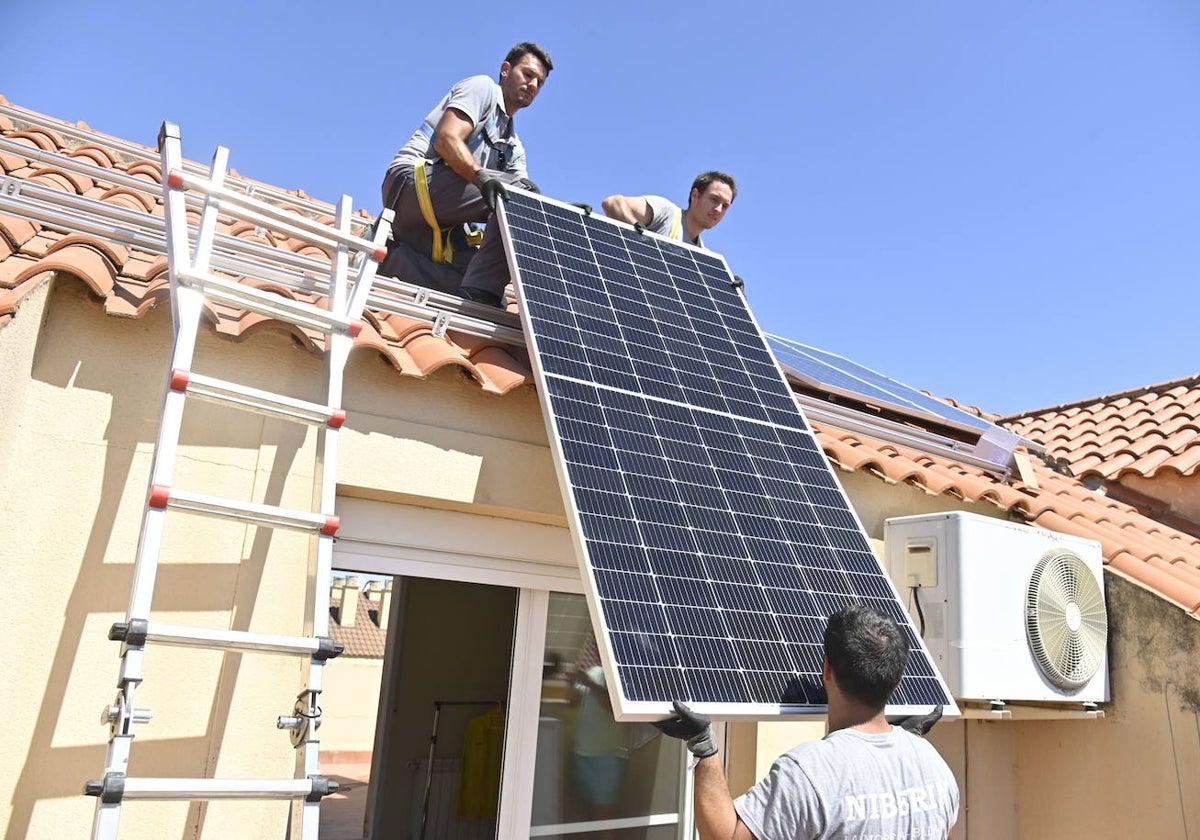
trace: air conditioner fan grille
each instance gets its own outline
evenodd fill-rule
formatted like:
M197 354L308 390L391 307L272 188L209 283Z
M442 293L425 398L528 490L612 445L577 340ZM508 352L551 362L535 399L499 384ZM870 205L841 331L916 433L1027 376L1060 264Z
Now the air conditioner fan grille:
M1103 592L1092 571L1076 554L1063 549L1051 549L1040 559L1032 572L1026 595L1026 628L1029 645L1043 673L1050 682L1062 689L1075 690L1087 684L1101 666L1106 647L1108 624Z

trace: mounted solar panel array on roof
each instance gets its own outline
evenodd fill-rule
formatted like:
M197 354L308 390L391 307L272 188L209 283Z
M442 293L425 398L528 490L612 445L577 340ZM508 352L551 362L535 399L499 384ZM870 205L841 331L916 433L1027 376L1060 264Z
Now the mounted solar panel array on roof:
M905 413L929 415L952 424L968 428L978 433L984 445L979 453L996 463L1006 464L1014 446L1028 442L1014 433L917 390L909 386L841 356L775 335L766 335L768 345L785 372L813 386L856 397L868 402L892 408Z
M618 717L628 720L662 718L675 698L722 718L823 713L822 644L825 616L852 601L877 606L905 627L914 649L906 675L892 699L895 712L953 704L795 402L723 258L517 190L499 211L550 437Z

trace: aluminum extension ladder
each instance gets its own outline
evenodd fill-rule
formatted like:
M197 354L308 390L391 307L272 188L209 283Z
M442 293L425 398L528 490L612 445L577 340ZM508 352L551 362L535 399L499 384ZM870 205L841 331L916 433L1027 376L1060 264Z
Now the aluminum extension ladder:
M123 803L137 799L176 800L255 799L292 801L284 834L290 839L317 840L321 797L337 791L337 782L320 775L316 729L320 721L324 663L342 650L328 635L333 539L340 521L334 513L338 431L345 419L341 404L344 369L391 226L391 210L381 214L368 240L350 235L351 205L347 195L338 203L335 228L250 197L224 185L229 150L218 147L208 178L184 173L179 127L167 121L158 135L162 166L174 341L126 620L113 625L108 637L122 642L117 698L104 714L111 730L104 777L86 783L85 793L98 798L92 840L116 840ZM150 720L150 712L136 706L135 693L143 678L143 660L149 644L298 655L308 661L307 679L292 711L278 719L278 728L290 730L296 753L296 772L291 779L141 778L127 775L135 724ZM151 619L151 604L167 515L170 510L222 518L268 528L296 529L313 533L307 565L311 614L305 617L305 635L295 637L164 624ZM196 398L317 427L314 511L300 511L177 490L171 482L187 398ZM325 403L320 405L191 372L201 316L208 302L227 304L322 333L327 337ZM314 279L313 289L328 296L328 309L267 292L212 273L209 266L218 213L299 238L331 253L328 278ZM184 191L200 192L205 198L194 240L190 237ZM263 262L263 276L270 276L269 262Z

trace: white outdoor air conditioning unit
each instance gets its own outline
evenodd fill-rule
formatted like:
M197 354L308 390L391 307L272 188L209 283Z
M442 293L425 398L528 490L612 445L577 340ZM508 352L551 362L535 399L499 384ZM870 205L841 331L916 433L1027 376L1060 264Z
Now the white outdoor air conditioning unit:
M1092 704L1108 700L1107 621L1103 585L1102 556L1099 543L1017 523L961 512L891 518L885 522L886 565L912 616L953 695L964 700Z

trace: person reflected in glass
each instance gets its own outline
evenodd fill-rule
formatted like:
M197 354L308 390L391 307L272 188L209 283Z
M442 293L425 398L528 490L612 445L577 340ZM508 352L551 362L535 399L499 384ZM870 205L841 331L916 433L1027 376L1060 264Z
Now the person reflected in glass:
M585 806L587 819L600 821L617 817L622 782L629 757L629 727L619 723L614 718L603 669L599 661L595 641L591 640L582 650L569 675L573 687L572 702L578 709L571 765L572 790ZM611 838L617 836L613 830L596 833L597 838Z

